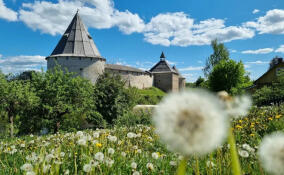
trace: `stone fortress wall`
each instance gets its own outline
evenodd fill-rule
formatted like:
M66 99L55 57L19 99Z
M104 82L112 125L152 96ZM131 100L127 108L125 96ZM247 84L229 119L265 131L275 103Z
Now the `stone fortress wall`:
M66 67L69 72L73 72L78 75L83 77L89 80L93 83L95 83L99 76L103 74L105 65L105 60L101 59L93 58L70 57L65 56L67 57L58 57L60 58L55 57L51 57L47 58L47 68L48 70L53 68L57 65L60 65L63 71Z
M110 73L120 75L121 77L125 82L127 87L135 87L139 89L141 89L148 88L153 86L153 76L149 73L133 72L129 71L117 70L105 69L105 71Z

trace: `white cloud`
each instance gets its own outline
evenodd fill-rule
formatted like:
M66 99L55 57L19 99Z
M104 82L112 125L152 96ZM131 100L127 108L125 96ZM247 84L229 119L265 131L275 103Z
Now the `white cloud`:
M228 50L232 53L236 53L237 51L238 50L230 49Z
M201 70L205 67L199 66L195 67L191 66L187 67L178 69L181 71L190 71Z
M176 13L170 13L160 14L152 18L150 22L146 26L144 32L145 40L150 43L168 46L172 45L177 46L202 45L207 45L211 43L211 41L217 38L221 42L228 42L234 40L252 38L254 35L254 31L245 27L233 26L225 27L225 21L221 19L213 19L215 18L205 20L198 23L194 23L194 19L190 18L189 16L182 12L178 12Z
M67 27L76 11L76 9L80 9L80 15L88 27L100 29L105 29L117 26L123 33L130 34L134 32L141 32L144 28L144 21L136 14L134 14L126 10L122 12L114 8L114 4L112 0L60 0L54 3L47 1L36 1L33 3L23 3L22 8L19 13L20 13L20 20L24 22L28 26L34 30L38 30L44 33L54 35L63 33Z
M4 2L2 1L4 0L0 0L0 18L10 21L17 21L18 17L18 13L14 11L11 9L7 8Z
M46 61L44 56L37 55L31 56L27 56L21 55L20 56L4 57L0 58L0 69L1 69L3 73L17 73L29 70L39 70L46 67Z
M266 15L258 18L256 21L250 21L245 23L244 26L247 27L255 28L260 34L284 34L284 10L280 9L275 9L267 11Z
M261 11L258 9L254 9L252 13L255 14Z
M264 48L263 49L251 50L247 50L241 52L244 54L265 54L273 52L275 50L272 48Z
M244 63L248 64L252 64L257 65L266 64L270 63L268 61L264 61L256 60L258 61L246 62Z
M275 52L282 53L284 53L284 45L281 45L277 50L276 48Z

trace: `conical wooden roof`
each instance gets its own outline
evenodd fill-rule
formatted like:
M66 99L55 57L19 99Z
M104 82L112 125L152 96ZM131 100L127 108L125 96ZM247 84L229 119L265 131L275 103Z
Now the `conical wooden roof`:
M92 38L86 29L86 28L79 15L78 11L73 18L67 29L63 35L60 40L50 57L65 56L70 56L87 57L102 58Z

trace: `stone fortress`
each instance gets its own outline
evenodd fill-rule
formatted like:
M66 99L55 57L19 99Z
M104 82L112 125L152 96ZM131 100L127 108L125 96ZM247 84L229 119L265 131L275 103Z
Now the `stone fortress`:
M58 63L63 69L67 68L69 71L88 79L93 83L95 83L99 76L106 72L113 74L119 74L126 83L127 86L136 87L140 89L147 88L154 86L166 92L171 91L178 91L185 87L185 78L181 76L181 75L175 66L171 67L166 61L164 53L161 54L159 62L153 67L149 71L145 71L132 67L114 64L106 64L106 59L101 56L91 36L88 32L79 15L77 12L59 42L50 56L46 57L47 63L47 69L53 69Z

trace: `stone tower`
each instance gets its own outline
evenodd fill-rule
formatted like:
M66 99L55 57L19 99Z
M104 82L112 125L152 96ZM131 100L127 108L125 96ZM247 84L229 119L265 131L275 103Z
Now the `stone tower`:
M150 69L150 71L153 75L154 76L154 80L153 84L154 86L167 92L171 91L175 92L180 90L180 89L184 88L185 84L185 78L180 75L182 74L180 74L175 66L171 67L166 60L166 58L163 52L162 53L160 57L160 61L154 66Z
M90 80L93 83L95 83L99 75L103 74L105 66L106 59L101 56L91 36L88 32L79 15L77 12L63 35L54 50L51 55L46 58L47 62L47 69L51 69L55 67L58 63L63 69L67 68L69 72L73 72L80 76Z

